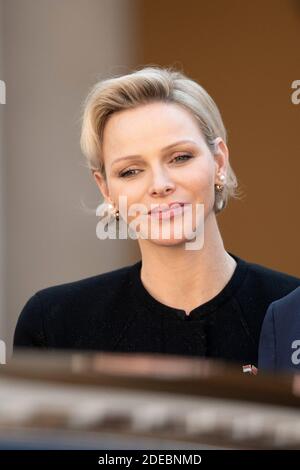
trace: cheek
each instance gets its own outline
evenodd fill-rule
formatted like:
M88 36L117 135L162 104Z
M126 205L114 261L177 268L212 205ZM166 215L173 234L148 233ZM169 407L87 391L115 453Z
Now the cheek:
M204 204L204 214L205 220L209 213L210 214L213 209L215 201L215 195L214 182L215 178L214 171L214 167L209 160L206 164L200 165L191 172L191 174L184 179L187 183L187 190L192 196L193 200L200 204ZM193 220L196 220L196 214L194 213Z
M204 165L194 168L192 172L184 178L187 183L187 187L194 193L205 199L210 196L214 195L214 168L210 165Z
M116 179L110 182L110 195L113 200L118 204L119 203L119 199L121 196L126 198L128 204L134 202L134 200L136 193L136 189L133 185L128 182L130 181L125 181L118 179Z
M119 196L121 196L126 197L127 205L127 210L129 210L129 207L134 204L139 204L143 201L143 197L144 191L141 191L141 190L137 184L130 184L128 181L127 184L122 186L119 191Z
M119 207L120 215L124 218L126 214L127 222L129 222L137 217L139 213L134 216L132 215L128 215L129 208L134 204L140 204L143 199L144 190L144 186L138 183L137 178L134 182L129 180L123 181L115 180L111 185L111 197ZM120 207L120 203L122 204ZM122 199L119 198L122 197Z

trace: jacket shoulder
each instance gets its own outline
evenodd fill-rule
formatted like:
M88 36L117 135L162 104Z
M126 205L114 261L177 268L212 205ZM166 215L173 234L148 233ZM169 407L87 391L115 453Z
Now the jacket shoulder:
M277 300L272 303L273 310L275 317L277 314L277 312L284 310L291 312L299 311L300 305L300 285L286 295Z
M298 287L300 287L300 278L256 263L251 263L247 262L248 268L248 274L254 286L260 290L266 292L264 293L273 300L273 301L287 295Z
M276 301L287 295L300 286L300 279L289 274L255 263L242 260L241 262L246 264L246 273L242 283L237 293L237 297L242 313L243 319L250 335L253 339L256 346L258 345L262 324L269 306L271 303Z
M130 266L125 267L75 281L52 286L39 290L31 296L24 306L18 318L14 336L14 346L33 346L46 347L57 342L57 338L63 338L63 341L75 331L78 337L81 329L90 328L93 332L96 321L99 326L102 320L114 303L119 301L128 289Z
M62 301L70 296L73 298L80 298L81 295L87 296L92 295L97 297L105 292L107 296L110 292L114 292L115 287L122 286L127 280L131 266L126 266L121 268L78 280L48 287L38 291L35 293L45 301L49 300L53 301L57 300Z

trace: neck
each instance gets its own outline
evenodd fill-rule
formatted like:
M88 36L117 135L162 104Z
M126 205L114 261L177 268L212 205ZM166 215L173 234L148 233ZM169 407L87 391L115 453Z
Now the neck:
M209 300L219 293L228 282L234 271L236 262L225 250L215 216L213 213L205 223L204 236L204 246L199 250L185 250L185 242L172 246L164 246L156 244L148 240L139 240L142 257L141 279L145 287L152 296L162 303L177 308L185 310L187 314L194 308Z

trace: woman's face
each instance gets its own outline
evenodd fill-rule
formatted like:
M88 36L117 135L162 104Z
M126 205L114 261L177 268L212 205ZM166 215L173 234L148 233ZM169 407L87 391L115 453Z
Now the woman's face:
M128 215L131 204L143 204L147 212L153 207L177 201L187 203L184 209L177 209L169 219L161 219L154 215L146 215L144 220L159 228L159 236L153 239L148 231L146 237L155 244L172 245L187 241L184 230L181 238L173 237L178 223L182 227L187 219L182 215L191 209L193 229L197 223L196 204L204 204L204 221L215 214L213 210L215 195L214 184L221 184L220 173L226 175L226 168L228 157L228 150L222 139L218 138L217 153L213 156L207 145L196 120L189 111L177 104L160 102L155 102L115 113L109 118L104 129L102 149L106 174L106 182L98 171L93 173L99 187L106 200L113 203L119 209L119 196L125 196L127 200L127 223L131 223L138 215ZM162 238L162 227L167 223L171 230L169 239ZM120 211L120 216L124 218L125 214ZM145 231L144 223L141 232Z

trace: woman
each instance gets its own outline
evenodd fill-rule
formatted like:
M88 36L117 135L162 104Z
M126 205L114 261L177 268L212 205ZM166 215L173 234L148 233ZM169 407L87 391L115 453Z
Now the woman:
M31 297L23 309L17 324L14 341L14 346L130 352L147 352L210 357L247 364L257 364L258 341L262 322L269 304L288 293L300 285L299 279L245 261L225 250L215 215L225 208L229 198L236 195L237 180L229 163L225 129L216 104L201 86L178 71L156 67L147 67L126 75L103 81L95 85L86 100L83 118L81 145L95 180L113 216L131 226L137 215L129 209L137 203L144 209L138 240L142 259L136 264L78 281L43 289ZM203 243L187 248L188 242L201 235ZM158 230L154 237L148 229L150 221ZM127 201L126 209L120 207L121 196ZM169 231L166 238L163 232L168 223ZM176 202L172 210L169 205Z

